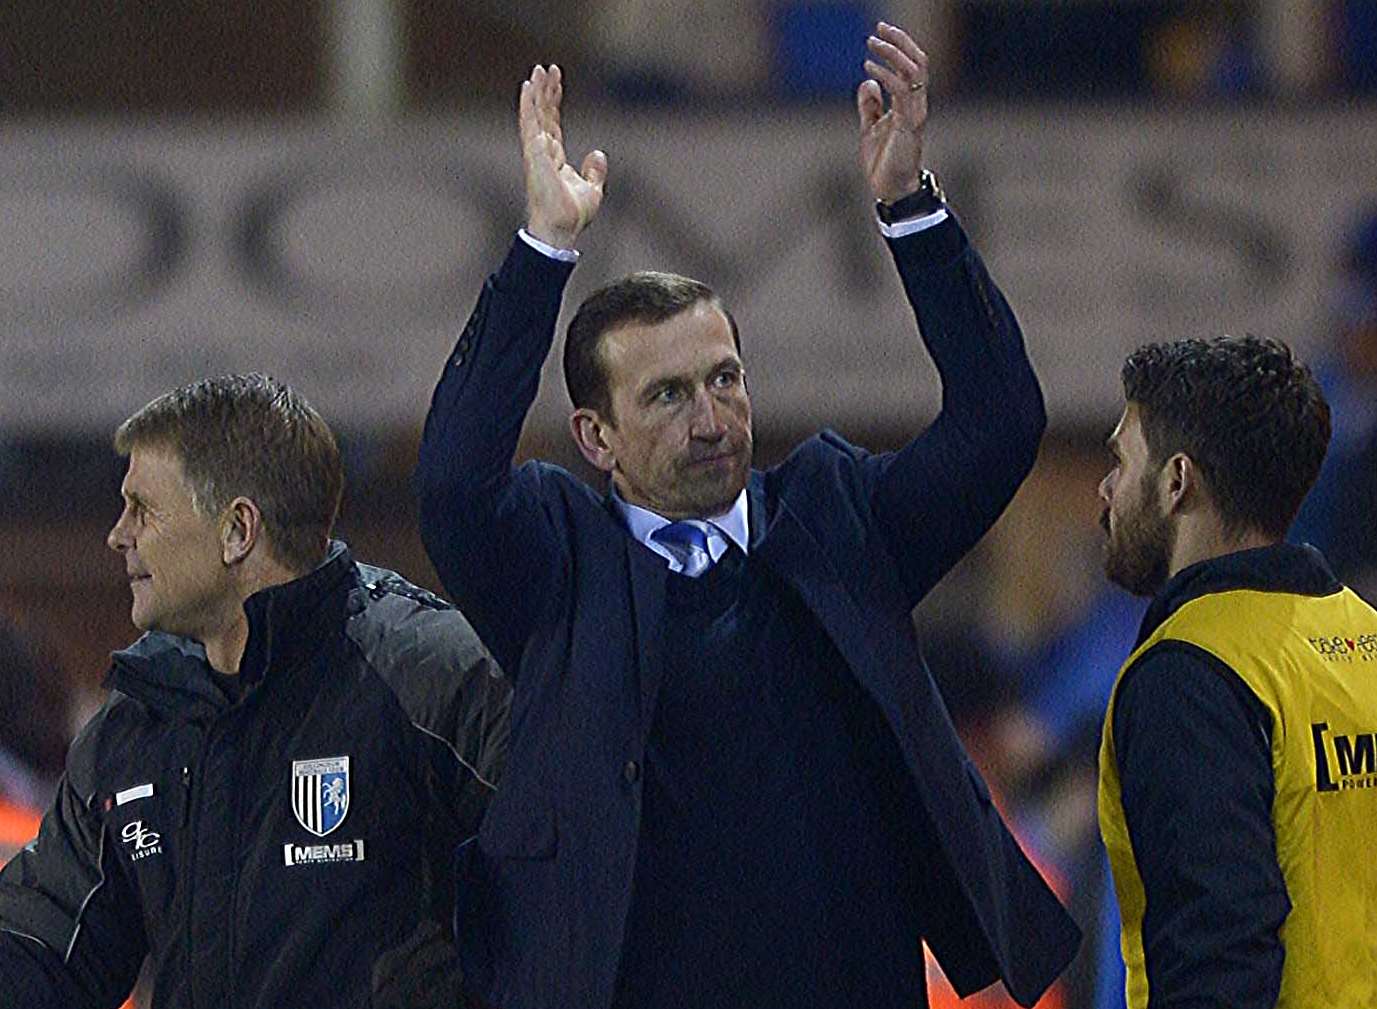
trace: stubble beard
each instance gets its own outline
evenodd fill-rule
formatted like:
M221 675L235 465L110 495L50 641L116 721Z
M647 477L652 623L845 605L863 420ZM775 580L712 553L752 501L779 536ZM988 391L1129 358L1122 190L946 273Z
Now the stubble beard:
M1107 536L1105 551L1105 571L1108 579L1136 596L1151 596L1157 593L1167 581L1170 567L1170 557L1174 546L1175 528L1144 494L1127 513L1122 515L1111 532L1108 508L1101 515L1101 525Z

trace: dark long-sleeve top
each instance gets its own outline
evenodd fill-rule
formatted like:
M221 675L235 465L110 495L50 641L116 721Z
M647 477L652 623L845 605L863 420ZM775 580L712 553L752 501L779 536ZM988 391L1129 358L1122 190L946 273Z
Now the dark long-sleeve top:
M1112 727L1122 790L1121 801L1146 899L1142 935L1151 1007L1269 1009L1276 1004L1285 956L1278 933L1291 908L1278 857L1273 817L1272 719L1265 706L1226 663L1196 647L1168 640L1148 649L1125 673L1116 698ZM1181 605L1208 593L1250 588L1320 596L1336 590L1338 584L1316 551L1289 546L1239 552L1194 565L1177 574L1159 594L1145 616L1138 640L1143 641Z

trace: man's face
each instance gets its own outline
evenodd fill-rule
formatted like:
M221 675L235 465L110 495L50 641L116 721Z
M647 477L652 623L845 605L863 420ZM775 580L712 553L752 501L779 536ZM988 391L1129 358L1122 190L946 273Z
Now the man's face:
M225 616L238 602L223 555L216 519L196 512L190 490L185 481L181 460L173 450L157 447L134 447L121 491L124 502L122 513L107 537L107 544L123 556L132 594L131 621L142 630L158 630L202 641L223 622Z
M600 350L608 381L613 418L605 418L604 434L611 453L611 475L622 498L672 519L715 516L729 509L747 482L752 456L751 408L742 364L736 351L728 318L710 302L705 301L656 324L627 324L604 335Z
M1153 595L1164 585L1168 576L1175 535L1175 526L1162 510L1157 497L1157 469L1152 466L1136 403L1129 403L1108 443L1116 461L1099 486L1099 495L1104 505L1100 523L1106 534L1105 569L1109 579L1135 595Z

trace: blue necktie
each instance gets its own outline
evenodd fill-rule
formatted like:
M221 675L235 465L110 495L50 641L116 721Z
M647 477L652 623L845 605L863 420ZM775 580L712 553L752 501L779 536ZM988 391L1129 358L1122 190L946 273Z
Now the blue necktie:
M707 571L712 564L706 532L696 523L689 521L677 521L661 528L651 534L651 538L668 549L682 565L682 574L695 578Z

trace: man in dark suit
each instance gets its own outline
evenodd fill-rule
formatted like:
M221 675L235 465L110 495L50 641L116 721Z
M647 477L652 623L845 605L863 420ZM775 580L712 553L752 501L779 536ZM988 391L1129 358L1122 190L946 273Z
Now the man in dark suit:
M580 1007L905 1007L924 1005L922 939L962 993L1002 979L1019 1002L1030 1005L1073 955L1079 933L1013 841L956 737L915 643L910 610L996 519L1029 469L1046 419L1015 320L921 164L927 58L904 32L882 23L869 40L868 80L858 90L861 158L897 266L946 389L941 417L900 452L873 456L826 431L769 472L751 471L751 412L735 323L715 295L695 280L637 273L591 295L570 325L563 363L574 406L570 428L582 454L611 480L606 498L550 464L510 465L550 344L577 237L599 209L608 159L594 150L576 171L563 155L559 68L536 68L521 89L520 122L528 205L527 225L484 291L435 392L417 469L425 543L439 574L516 682L508 773L476 840L460 852L466 878L456 915L467 982L502 1009Z

